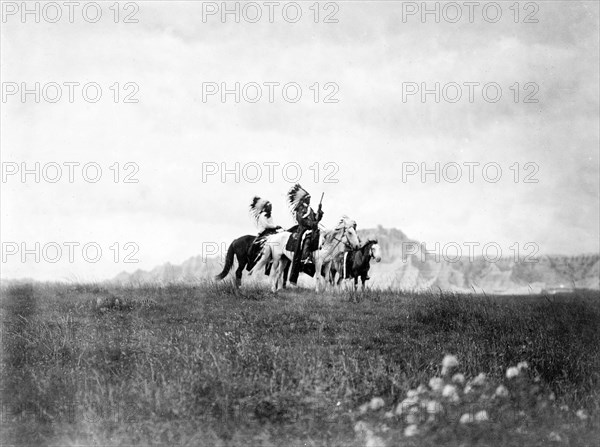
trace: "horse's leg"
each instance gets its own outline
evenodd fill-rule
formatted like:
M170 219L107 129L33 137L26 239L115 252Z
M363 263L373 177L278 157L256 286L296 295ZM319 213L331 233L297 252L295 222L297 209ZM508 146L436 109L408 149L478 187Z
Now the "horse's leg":
M330 268L330 273L328 278L325 279L328 279L330 284L333 285L335 284L335 279L336 271L335 266L332 266L331 270Z
M273 293L277 292L278 285L279 269L280 260L278 256L274 256L272 260L271 273L270 271L271 289Z
M316 257L313 252L313 258L315 265L315 293L319 293L321 274L322 265L322 261L317 253Z
M290 264L288 257L284 257L281 261L282 268L283 272L283 278L282 289L286 289L287 282Z
M235 273L235 284L237 288L241 287L242 281L242 275L244 270L248 263L248 257L246 252L238 249L236 252L236 256L238 263L238 267Z
M321 266L321 262L316 260L315 261L315 292L318 293L319 291L320 272Z
M342 282L344 278L344 270L343 263L338 263L336 267L337 267L337 271L338 277L336 285L339 286Z
M236 287L240 287L242 283L242 274L246 266L246 262L242 262L238 257L238 267L235 273L235 283Z
M329 262L324 265L324 285L326 291L329 282L325 279L329 277L331 269L331 262Z
M358 276L355 275L354 278L354 290L356 291L358 287Z

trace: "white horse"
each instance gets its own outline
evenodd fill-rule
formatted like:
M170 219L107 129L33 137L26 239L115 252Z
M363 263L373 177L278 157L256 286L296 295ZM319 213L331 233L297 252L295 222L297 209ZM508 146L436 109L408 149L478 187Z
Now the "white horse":
M355 230L356 222L344 216L333 230L325 231L321 239L320 248L312 253L315 266L315 289L317 293L319 292L322 269L328 278L331 263L336 255L341 252L345 251L347 247L356 248L359 246L359 240ZM293 258L294 253L285 249L291 233L284 231L267 237L263 249L260 259L254 267L249 273L250 276L256 271L260 271L271 259L273 262L271 269L271 288L274 293L278 290L280 282L283 283L282 278L285 269L289 263Z
M315 265L315 291L319 293L321 281L323 281L326 287L333 261L339 254L350 249L356 249L360 247L360 242L356 230L356 222L344 215L337 226L332 230L324 232L319 250L313 253L313 257Z

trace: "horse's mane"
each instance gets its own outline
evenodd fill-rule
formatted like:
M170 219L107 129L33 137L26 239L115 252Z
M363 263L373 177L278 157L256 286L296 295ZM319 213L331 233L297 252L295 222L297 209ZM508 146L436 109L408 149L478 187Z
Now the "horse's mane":
M334 235L340 231L344 230L344 228L349 228L356 227L356 222L352 219L345 215L341 217L341 218L336 227L330 230L326 230L323 232L324 242L330 242Z
M344 227L334 227L336 228L330 230L326 230L324 233L324 242L328 242L327 243L331 242L331 241L337 232L341 230Z
M378 244L378 240L376 238L370 237L368 238L367 238L361 246L363 247L368 245L371 244Z

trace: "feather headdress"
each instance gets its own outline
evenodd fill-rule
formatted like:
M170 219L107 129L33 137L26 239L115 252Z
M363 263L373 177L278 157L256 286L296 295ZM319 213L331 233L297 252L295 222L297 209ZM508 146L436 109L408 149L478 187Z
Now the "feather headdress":
M261 213L264 209L266 205L270 203L268 200L260 198L261 197L255 196L254 197L249 207L249 211L252 217L257 221Z
M301 184L296 184L287 192L288 198L288 202L290 207L292 211L296 210L301 202L307 198L310 198L310 194L299 185Z

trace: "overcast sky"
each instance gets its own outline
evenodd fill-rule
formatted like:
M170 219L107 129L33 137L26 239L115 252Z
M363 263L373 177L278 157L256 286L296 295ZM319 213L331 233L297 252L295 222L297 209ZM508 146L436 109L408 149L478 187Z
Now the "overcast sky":
M597 2L538 2L539 10L520 8L517 24L511 2L501 2L502 18L491 24L495 11L476 9L470 22L466 5L458 22L449 24L457 11L441 8L440 24L431 16L409 15L411 5L394 2L340 2L321 8L317 23L310 2L301 4L302 17L294 24L295 9L276 7L270 24L268 7L261 3L263 17L252 24L256 9L247 8L237 24L231 14L223 24L219 13L203 17L202 2L138 2L139 11L120 9L119 22L131 11L139 23L115 23L111 2L102 4L102 18L89 24L77 9L70 24L67 6L57 24L5 12L1 32L1 74L4 95L1 107L1 138L3 173L39 162L48 177L54 177L53 162L63 166L63 177L56 183L8 174L2 182L2 240L6 248L57 243L65 249L57 263L47 262L56 255L50 245L38 263L31 254L23 264L20 254L4 255L1 277L67 280L109 278L123 270L148 269L165 262L178 263L201 253L203 243L220 243L256 231L247 209L254 194L273 201L275 222L285 226L293 224L284 196L296 179L318 200L323 191L324 226L332 227L343 213L350 215L362 227L395 227L432 247L436 243L495 242L510 256L509 247L530 242L539 245L539 253L589 254L599 250L599 11ZM218 94L203 98L203 90L222 83L232 89L237 82L261 84L263 97L255 103ZM55 103L10 93L15 85L31 88L39 81L49 99L56 97L51 82L62 86L62 98ZM456 176L456 164L462 168L462 178L454 183L431 175L402 176L407 169L435 168L435 162L450 181ZM102 167L102 178L95 184L82 179L81 165L92 162ZM80 86L93 81L102 87L102 96L96 104L84 100ZM96 242L104 252L96 264L83 260L81 245ZM403 97L414 86L432 88L440 82L440 103L430 94L422 100L420 92ZM138 244L137 264L123 263L126 242ZM295 88L287 89L288 101L283 98L282 84L297 83L303 96L294 104ZM221 181L221 165L233 170L240 162L240 180L230 173ZM79 242L70 264L65 242ZM66 162L79 162L70 184ZM70 104L66 82L78 82ZM484 83L503 89L496 103L494 87L482 92ZM266 82L276 82L272 104ZM244 91L250 100L257 95L251 84ZM120 182L114 183L115 162L119 162ZM119 103L114 103L115 82L119 82ZM455 83L461 86L462 96L456 103ZM261 178L253 184L257 166L262 167ZM129 92L138 103L122 102ZM129 172L138 183L122 182ZM322 23L328 14L338 23ZM528 14L539 23L523 23ZM56 12L47 8L46 16L52 20ZM121 250L115 263L115 242Z

